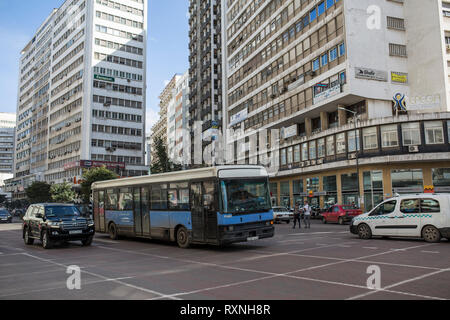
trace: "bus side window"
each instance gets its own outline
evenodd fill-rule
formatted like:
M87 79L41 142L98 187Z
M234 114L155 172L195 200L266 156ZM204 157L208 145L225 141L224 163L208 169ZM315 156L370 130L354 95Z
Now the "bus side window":
M162 186L153 186L151 190L151 201L150 199L151 205L151 209L154 210L163 210L167 209L167 202L168 196L167 189Z

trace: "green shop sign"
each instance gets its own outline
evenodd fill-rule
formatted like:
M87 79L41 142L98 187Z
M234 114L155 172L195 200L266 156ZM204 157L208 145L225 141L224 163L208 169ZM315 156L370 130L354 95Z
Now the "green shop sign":
M100 75L94 74L94 79L99 80L101 80L111 82L115 82L115 78L111 77L104 76Z

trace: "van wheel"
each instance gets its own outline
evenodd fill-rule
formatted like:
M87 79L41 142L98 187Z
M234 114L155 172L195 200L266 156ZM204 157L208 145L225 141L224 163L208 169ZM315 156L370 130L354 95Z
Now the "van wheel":
M369 226L365 224L361 224L358 228L358 234L360 239L362 239L367 240L372 238L372 234L371 230Z
M438 229L433 226L426 226L422 231L422 238L427 242L432 243L436 243L440 242L441 238L442 238L440 233Z
M113 223L111 223L108 230L109 231L109 235L111 240L118 240L118 233L116 225Z
M24 233L24 241L26 245L33 245L34 241L34 239L30 237L29 230L28 228L27 228Z
M180 248L185 249L189 248L190 246L190 242L188 233L186 229L187 228L181 227L177 230L177 243Z

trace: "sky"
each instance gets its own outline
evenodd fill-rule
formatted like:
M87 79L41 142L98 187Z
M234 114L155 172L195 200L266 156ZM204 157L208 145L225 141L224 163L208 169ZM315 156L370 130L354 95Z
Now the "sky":
M148 15L148 33L147 72L147 132L159 118L159 96L167 82L176 74L182 74L188 70L188 41L188 12L189 0L148 0L149 4ZM53 9L61 6L65 0L0 0L0 108L0 112L16 112L20 52L31 39L39 27Z

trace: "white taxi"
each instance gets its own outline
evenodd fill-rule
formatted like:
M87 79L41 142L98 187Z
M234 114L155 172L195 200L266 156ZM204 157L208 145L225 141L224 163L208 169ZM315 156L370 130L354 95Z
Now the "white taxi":
M354 218L351 223L350 230L353 234L357 234L362 239L369 239L373 236L392 237L406 237L421 238L428 242L437 243L443 238L450 239L450 194L417 194L415 195L404 195L389 199L383 202L369 212Z

